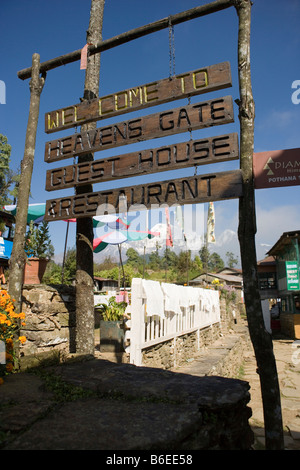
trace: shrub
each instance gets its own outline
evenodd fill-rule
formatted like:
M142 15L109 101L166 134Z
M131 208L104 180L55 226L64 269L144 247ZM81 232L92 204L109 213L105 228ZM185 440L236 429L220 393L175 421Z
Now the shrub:
M4 360L1 360L0 367L0 384L3 383L3 376L13 371L15 362L15 353L14 353L16 342L23 344L26 340L25 336L20 336L16 339L16 333L19 327L19 323L21 320L21 326L25 326L24 320L26 315L22 312L18 314L15 312L14 301L10 296L7 291L2 289L0 292L0 342L3 347L3 352L5 356Z

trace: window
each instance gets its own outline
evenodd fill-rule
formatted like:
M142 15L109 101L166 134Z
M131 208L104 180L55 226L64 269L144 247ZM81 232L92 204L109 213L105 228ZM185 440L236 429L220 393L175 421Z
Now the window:
M277 288L276 275L275 273L271 273L265 272L267 273L259 273L259 289L262 290L271 289L275 289Z

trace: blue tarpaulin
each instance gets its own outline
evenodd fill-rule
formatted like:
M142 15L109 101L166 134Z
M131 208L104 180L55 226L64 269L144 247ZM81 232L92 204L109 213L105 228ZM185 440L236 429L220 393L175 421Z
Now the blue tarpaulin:
M3 259L9 259L11 255L12 250L13 242L5 239L2 237L0 237L0 258Z

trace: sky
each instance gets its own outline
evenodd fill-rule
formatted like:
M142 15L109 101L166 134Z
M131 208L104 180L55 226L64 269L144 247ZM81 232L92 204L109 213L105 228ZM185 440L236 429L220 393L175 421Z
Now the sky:
M11 147L11 168L17 170L23 157L30 99L29 80L20 80L17 75L18 71L31 66L33 53L39 53L41 62L82 48L85 44L90 12L90 0L54 0L47 2L40 0L1 0L1 56L0 79L5 85L5 103L0 103L0 133L6 136ZM170 43L168 28L101 53L99 97L168 77L174 70L178 74L226 61L230 61L233 87L190 98L192 103L229 95L235 100L239 97L237 59L238 18L234 7L174 26L174 43ZM300 147L300 104L292 102L293 82L300 79L299 48L300 0L253 0L251 30L251 75L256 114L255 120L254 151L259 152ZM48 199L75 194L72 188L49 193L45 190L46 170L73 163L67 160L50 164L44 162L44 148L47 141L74 133L73 129L51 134L44 133L44 116L47 112L79 103L83 93L85 72L81 70L79 61L48 72L41 98L34 167L29 204L43 203ZM300 229L300 187L261 189L255 191L257 227L256 242L257 258L262 260L283 232ZM103 24L103 39L107 39L135 28L206 3L202 0L153 0L149 2L138 0L106 0ZM216 243L208 245L211 252L216 251L225 259L227 250L239 257L238 228L238 200L215 201L215 231ZM194 168L95 184L94 191L115 187L131 186L142 182L159 181L194 175ZM96 159L122 154L146 148L150 149L190 139L186 133L94 153ZM234 105L235 123L192 132L193 140L239 131L238 108ZM50 233L57 260L63 254L67 223L56 221L50 223ZM113 123L139 116L155 113L158 109L169 110L188 104L186 99L113 118ZM239 161L200 166L197 174L239 169ZM207 204L198 209L199 220L203 221L199 236L204 234ZM75 224L70 224L68 247L75 247ZM96 260L101 261L107 254L105 249ZM170 61L170 49L175 54Z

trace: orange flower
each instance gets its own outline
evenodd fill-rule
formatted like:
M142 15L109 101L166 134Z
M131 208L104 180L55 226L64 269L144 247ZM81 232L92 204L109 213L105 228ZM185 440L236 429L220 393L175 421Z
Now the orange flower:
M6 368L7 372L12 372L14 366L13 365L13 364L9 362L9 363L6 364Z
M21 343L22 344L24 344L26 341L26 337L25 336L21 336L20 335L19 340Z

